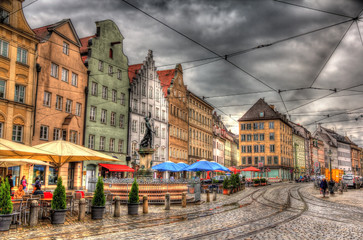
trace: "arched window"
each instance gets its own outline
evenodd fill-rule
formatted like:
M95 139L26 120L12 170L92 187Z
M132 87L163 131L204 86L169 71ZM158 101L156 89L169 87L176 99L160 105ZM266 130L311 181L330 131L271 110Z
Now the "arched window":
M151 86L149 89L149 98L152 99L153 97L153 89Z

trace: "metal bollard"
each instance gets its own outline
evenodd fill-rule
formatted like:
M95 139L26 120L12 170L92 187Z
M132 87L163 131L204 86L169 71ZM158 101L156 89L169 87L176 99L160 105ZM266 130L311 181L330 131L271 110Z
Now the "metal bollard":
M29 222L29 226L36 226L38 224L39 210L39 204L37 200L33 200L31 203L30 209Z
M114 217L120 217L121 215L121 200L120 196L116 196L115 199L115 206L114 213Z
M170 195L171 194L167 193L165 195L165 210L170 210Z
M83 198L79 200L79 212L78 219L79 221L83 221L85 217L86 203L85 199Z
M208 189L206 189L206 202L210 202L210 190Z
M146 214L148 213L148 197L149 196L145 195L143 197L143 213Z
M217 199L217 191L218 190L214 189L213 194L213 201L216 201Z
M186 207L187 203L186 193L184 191L182 194L182 208L185 208Z

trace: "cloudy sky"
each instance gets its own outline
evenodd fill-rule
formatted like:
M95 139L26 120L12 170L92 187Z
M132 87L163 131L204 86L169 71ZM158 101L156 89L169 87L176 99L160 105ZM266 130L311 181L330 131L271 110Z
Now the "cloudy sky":
M315 1L293 0L283 0L289 4L268 0L213 0L128 0L128 2L193 40L194 42L158 22L121 0L88 0L84 1L64 0L39 0L24 9L27 20L32 28L50 24L66 18L71 19L80 37L84 37L95 33L95 21L109 19L117 23L124 38L124 50L131 64L143 62L149 48L153 51L158 69L172 68L178 63L182 63L185 83L191 91L206 98L222 115L226 125L237 133L238 129L237 120L260 98L274 105L281 113L288 113L293 121L304 125L313 132L316 126L315 121L321 121L325 127L336 129L339 133L350 136L359 145L363 145L363 88L363 42L360 36L363 32L363 19L362 15L355 21L363 9L363 1L345 0L319 0ZM25 0L24 6L35 0ZM302 5L306 8L298 7L291 4ZM220 57L227 55L227 60Z

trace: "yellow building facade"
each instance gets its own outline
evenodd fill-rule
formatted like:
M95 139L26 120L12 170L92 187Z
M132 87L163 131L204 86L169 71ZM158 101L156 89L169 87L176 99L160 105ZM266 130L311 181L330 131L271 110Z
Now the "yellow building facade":
M259 99L239 120L239 142L241 163L242 167L254 166L269 171L264 175L277 181L291 179L293 166L292 135L292 129L288 123L286 117L276 111L273 106L269 106L263 99Z
M190 91L186 94L188 95L189 121L189 149L188 164L192 164L198 160L205 159L203 160L213 161L213 138L212 117L213 107Z
M22 9L23 0L10 0L6 1L0 1L0 9L2 18L0 24L0 137L5 139L10 140L28 145L31 145L34 121L34 109L35 101L34 94L37 74L36 67L36 46L38 41L35 37L24 16ZM12 168L10 170L14 177L15 184L18 184L20 176L28 176L29 172L29 166L24 166L20 167ZM4 175L7 169L1 169L0 175Z

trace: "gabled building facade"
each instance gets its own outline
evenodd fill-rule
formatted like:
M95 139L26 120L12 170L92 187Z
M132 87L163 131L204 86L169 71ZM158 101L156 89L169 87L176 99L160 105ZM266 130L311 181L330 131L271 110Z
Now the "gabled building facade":
M153 136L153 147L155 151L152 157L152 165L156 165L162 162L168 161L168 145L169 135L168 128L169 106L167 98L163 91L161 83L156 72L155 63L153 59L153 54L150 49L144 63L129 66L130 92L130 105L129 152L131 157L134 159L136 150L139 149L139 145L145 134L145 118L150 112L155 133Z
M226 133L223 122L221 120L221 116L216 114L216 112L214 112L212 117L213 123L213 160L218 163L222 165L225 165L225 153Z
M338 160L338 145L337 141L334 137L330 135L328 131L324 128L319 125L313 135L314 138L317 138L322 140L324 144L324 155L325 169L329 170L330 166L333 169L339 169Z
M5 1L0 1L0 137L27 145L31 145L31 141L33 132L35 99L34 95L37 73L40 69L36 67L36 46L39 41L35 38L34 33L28 24L23 13L22 6L23 0L9 0ZM29 170L28 166L17 166L8 169L13 175L14 185L19 184L19 177L24 175L28 176ZM0 168L0 176L6 175L6 168Z
M92 36L81 39L82 45L81 52L83 60L88 69L88 85L86 94L86 107L85 124L84 143L86 147L102 152L121 160L120 164L126 164L128 135L129 91L128 60L123 51L123 37L117 25L112 20L96 21L96 34ZM93 178L99 174L99 167L97 161L88 161L83 163L83 172L86 173L84 180L83 186L88 187L88 179Z
M198 160L205 159L203 160L213 161L213 136L212 113L214 108L207 102L196 95L190 91L187 92L188 99L189 117L188 121L189 125L189 149L188 164L194 163Z
M33 30L39 40L37 62L41 69L38 78L36 88L36 104L34 129L33 134L32 145L36 145L60 139L82 145L84 128L85 91L87 86L87 69L81 60L80 51L81 44L70 18L50 25L38 28ZM33 166L33 171L41 174L29 174L29 181L33 181L33 176L38 176L45 182L41 183L48 188L56 187L56 181L59 173L63 178L65 187L69 189L80 189L82 185L82 162L64 164L60 170L49 166Z
M274 107L267 104L263 99L259 99L239 120L239 134L240 148L242 163L242 167L252 166L256 167L261 166L271 169L268 173L268 178L278 180L288 180L292 177L291 173L293 169L292 129L286 117L278 112Z
M169 119L169 160L176 163L181 162L188 163L188 131L189 133L188 124L188 113L187 90L187 86L184 85L183 76L183 72L182 67L179 63L174 69L167 70L157 71L163 90L164 94L167 96L167 100L169 104L168 121Z

